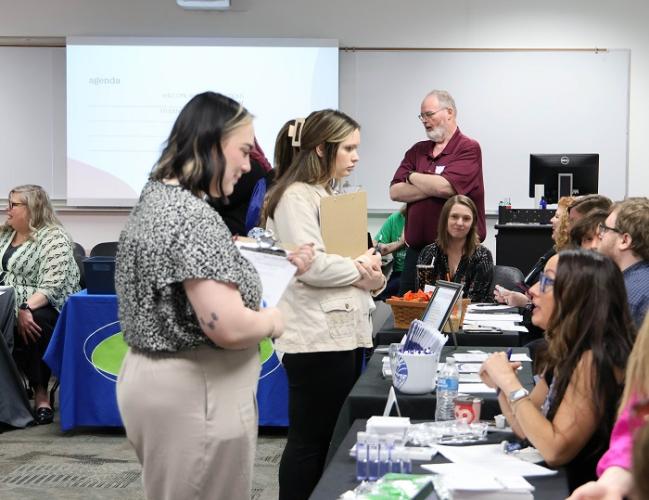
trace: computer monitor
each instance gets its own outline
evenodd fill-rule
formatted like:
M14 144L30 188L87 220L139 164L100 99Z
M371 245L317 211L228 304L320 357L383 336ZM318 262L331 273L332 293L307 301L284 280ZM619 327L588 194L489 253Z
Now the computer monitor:
M529 197L536 197L535 185L543 185L545 199L548 204L557 203L559 198L566 196L593 194L598 194L599 154L594 153L588 154L530 154Z

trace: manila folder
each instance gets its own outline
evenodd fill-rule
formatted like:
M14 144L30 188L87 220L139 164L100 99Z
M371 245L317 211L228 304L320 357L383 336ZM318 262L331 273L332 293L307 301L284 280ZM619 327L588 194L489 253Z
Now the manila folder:
M336 254L347 257L355 258L368 250L367 229L367 195L365 191L357 192L326 197L321 199L320 210L320 218L321 232L327 253Z

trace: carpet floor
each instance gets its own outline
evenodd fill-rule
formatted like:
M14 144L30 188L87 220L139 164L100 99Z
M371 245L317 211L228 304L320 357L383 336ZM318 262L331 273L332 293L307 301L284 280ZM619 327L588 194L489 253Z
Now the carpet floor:
M84 500L105 499L140 500L144 498L141 481L141 469L135 455L122 430L112 429L86 429L63 433L55 419L54 424L7 431L0 433L0 499L5 500L42 500L47 499ZM257 447L251 500L275 500L278 496L278 486L277 482L279 463L286 440L284 430L270 429L261 429Z

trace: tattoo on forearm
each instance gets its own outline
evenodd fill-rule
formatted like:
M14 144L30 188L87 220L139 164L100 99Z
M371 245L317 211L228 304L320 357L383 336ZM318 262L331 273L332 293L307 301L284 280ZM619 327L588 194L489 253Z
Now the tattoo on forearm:
M215 312L211 312L210 314L210 318L207 322L202 318L199 317L199 323L203 326L207 326L210 330L214 330L216 326L216 321L220 320L218 316Z

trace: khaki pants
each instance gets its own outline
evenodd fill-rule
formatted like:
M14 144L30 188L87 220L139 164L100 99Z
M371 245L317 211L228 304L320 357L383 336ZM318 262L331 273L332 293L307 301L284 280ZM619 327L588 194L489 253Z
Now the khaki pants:
M117 400L128 438L143 468L143 483L146 498L151 500L250 499L257 430L256 390L260 367L258 351L256 347L240 351L219 350L205 346L194 350L175 353L146 354L129 350L123 364L117 383Z

